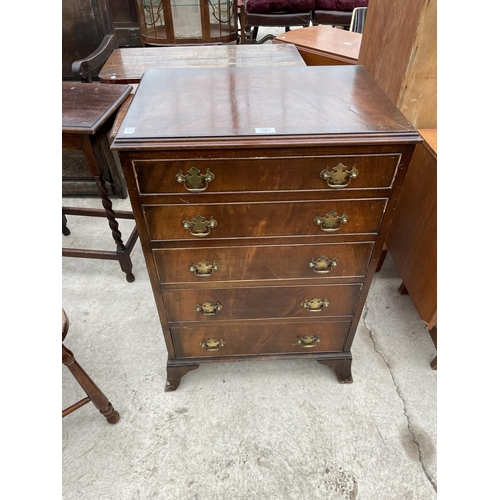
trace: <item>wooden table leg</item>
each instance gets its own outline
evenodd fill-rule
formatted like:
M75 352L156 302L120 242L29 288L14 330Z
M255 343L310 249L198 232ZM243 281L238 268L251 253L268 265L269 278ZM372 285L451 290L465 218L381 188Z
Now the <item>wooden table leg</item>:
M82 147L89 169L95 180L98 189L113 238L117 247L117 256L122 270L126 275L127 282L133 282L135 278L132 272L132 263L126 247L123 242L122 237L112 204L102 175L104 160L98 145L93 137L89 136L82 137Z

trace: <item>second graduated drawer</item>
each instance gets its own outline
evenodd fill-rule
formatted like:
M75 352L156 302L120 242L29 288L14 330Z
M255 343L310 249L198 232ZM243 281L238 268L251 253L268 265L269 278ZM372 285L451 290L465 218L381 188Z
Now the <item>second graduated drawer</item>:
M333 316L353 316L361 288L361 283L348 284L300 286L279 286L197 289L163 291L163 297L170 322L178 322L245 319L286 318L299 317L314 319Z
M365 275L374 244L373 242L361 242L357 243L335 243L308 245L252 246L186 248L178 249L152 249L159 278L160 284L183 283L202 283L223 281L265 280L288 279L306 279L360 277Z
M349 189L386 188L391 187L401 155L397 153L387 154L355 155L335 155L308 157L253 158L166 160L140 160L134 162L134 169L141 194L154 194L200 192L233 192L305 190L326 189Z
M375 199L351 199L312 201L274 202L243 202L227 204L144 205L143 209L151 241L174 240L249 238L284 236L316 236L364 233L378 233L387 198Z

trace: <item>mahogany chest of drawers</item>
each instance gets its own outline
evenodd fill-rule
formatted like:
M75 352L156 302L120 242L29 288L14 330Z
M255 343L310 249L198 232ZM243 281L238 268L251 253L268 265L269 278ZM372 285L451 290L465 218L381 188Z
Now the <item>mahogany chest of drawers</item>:
M361 66L177 69L153 69L146 71L112 146L119 152L161 323L168 353L166 390L176 390L183 375L204 362L252 359L309 357L331 367L340 382L352 382L350 349L410 159L420 136Z

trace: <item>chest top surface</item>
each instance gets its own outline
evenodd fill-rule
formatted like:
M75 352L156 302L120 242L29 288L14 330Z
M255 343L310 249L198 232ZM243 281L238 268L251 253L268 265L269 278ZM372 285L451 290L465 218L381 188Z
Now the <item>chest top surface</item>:
M66 133L70 133L93 134L99 129L100 125L106 121L118 108L123 102L131 91L132 87L128 85L119 85L113 86L89 83L73 82L62 82L62 131Z
M348 137L365 141L416 141L419 136L415 129L378 86L362 66L319 66L315 67L285 67L263 68L255 67L150 69L146 71L115 139L114 149L138 149L160 143L168 145L222 138L226 141L275 141L290 145L290 139L307 144L313 139L333 141Z

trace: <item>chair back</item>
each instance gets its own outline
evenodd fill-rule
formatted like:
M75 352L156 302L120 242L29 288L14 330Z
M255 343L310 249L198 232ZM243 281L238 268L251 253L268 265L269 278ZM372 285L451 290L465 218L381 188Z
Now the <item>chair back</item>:
M367 9L367 7L358 7L353 9L350 27L350 32L363 33Z

